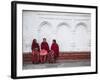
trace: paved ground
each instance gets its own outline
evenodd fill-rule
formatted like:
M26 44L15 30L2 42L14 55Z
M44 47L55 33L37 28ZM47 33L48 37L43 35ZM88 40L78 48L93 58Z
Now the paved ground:
M39 64L35 64L29 63L23 64L23 69L38 69L49 68L53 68L58 67L56 68L63 67L77 67L81 66L79 67L86 66L90 66L91 65L89 60L79 60L81 61L75 60L59 60L61 61L57 61L57 63L49 64L50 63Z

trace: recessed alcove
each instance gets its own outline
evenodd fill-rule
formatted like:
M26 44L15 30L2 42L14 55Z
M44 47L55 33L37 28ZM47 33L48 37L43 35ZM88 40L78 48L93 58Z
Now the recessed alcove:
M41 22L38 28L38 40L40 44L41 44L41 42L43 41L43 37L44 39L45 37L50 45L51 41L52 35L51 37L52 33L52 26L49 22L45 21L44 21L42 22Z

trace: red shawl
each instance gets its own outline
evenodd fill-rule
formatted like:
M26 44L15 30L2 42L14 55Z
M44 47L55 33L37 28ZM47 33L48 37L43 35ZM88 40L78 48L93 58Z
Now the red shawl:
M38 48L38 51L40 51L39 44L37 43L33 40L31 48L33 50L36 48Z
M58 56L59 54L59 47L57 43L52 43L51 48L51 50L53 50L55 55Z
M41 49L45 49L45 50L49 51L49 46L47 42L42 42L41 45Z

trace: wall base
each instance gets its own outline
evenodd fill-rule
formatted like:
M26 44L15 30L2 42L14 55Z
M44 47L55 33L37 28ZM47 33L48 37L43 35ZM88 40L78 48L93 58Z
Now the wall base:
M59 57L58 59L61 60L77 60L90 59L91 57L91 52L60 52ZM26 52L28 53L23 53L23 63L31 62L32 60L32 53L30 52Z

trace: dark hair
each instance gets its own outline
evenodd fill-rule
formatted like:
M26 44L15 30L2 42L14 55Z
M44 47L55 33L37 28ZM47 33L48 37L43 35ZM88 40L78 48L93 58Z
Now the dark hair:
M56 41L57 40L53 39L53 42L56 43Z
M43 41L45 39L46 41L46 38L43 38Z
M36 43L36 39L33 39L33 43Z

